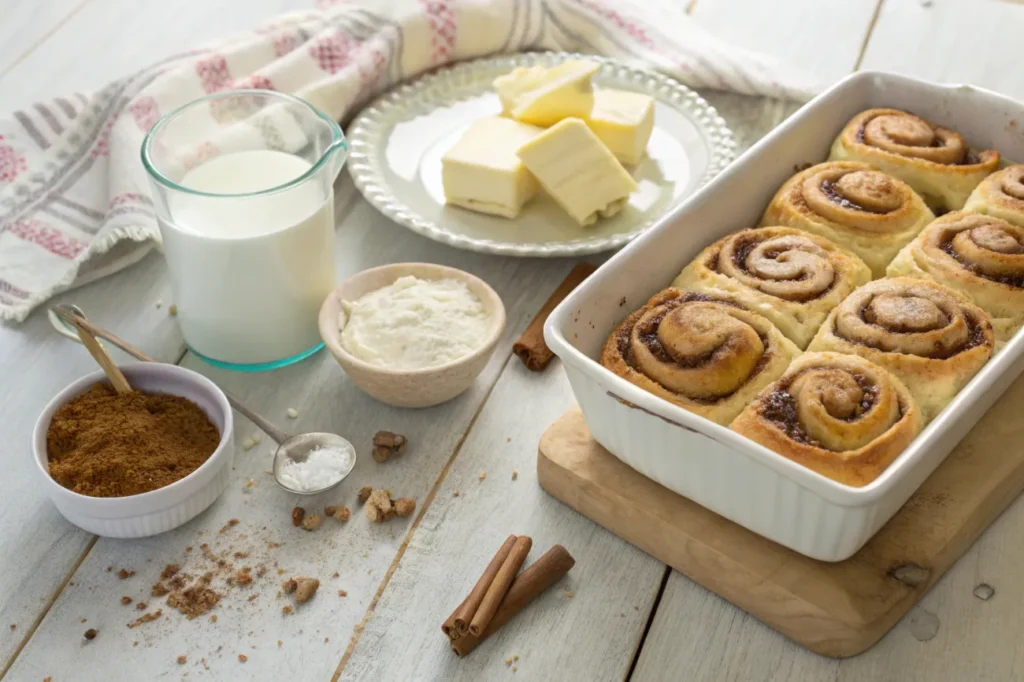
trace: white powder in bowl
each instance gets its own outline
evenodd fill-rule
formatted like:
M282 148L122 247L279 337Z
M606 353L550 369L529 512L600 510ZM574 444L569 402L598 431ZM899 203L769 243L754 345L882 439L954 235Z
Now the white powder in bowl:
M412 276L403 276L390 285L366 294L354 302L343 302L344 313L341 317L341 343L347 352L367 363L392 369L413 370L441 365L469 355L485 342L492 319L480 299L472 293L464 282L453 280L425 280Z
M287 458L281 463L279 474L280 481L291 489L305 492L322 489L335 483L352 468L353 450L335 445L324 445L310 450L306 459L300 462Z

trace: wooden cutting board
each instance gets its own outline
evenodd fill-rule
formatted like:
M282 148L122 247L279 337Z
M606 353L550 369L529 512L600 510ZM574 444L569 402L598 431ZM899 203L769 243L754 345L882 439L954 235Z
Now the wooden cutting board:
M849 657L868 649L896 624L1024 488L1024 422L1019 413L1024 402L1024 377L1011 387L907 503L854 557L836 564L809 559L753 533L647 479L607 452L593 440L577 408L560 417L544 434L539 445L538 474L541 486L557 499L738 606L801 645L826 656Z

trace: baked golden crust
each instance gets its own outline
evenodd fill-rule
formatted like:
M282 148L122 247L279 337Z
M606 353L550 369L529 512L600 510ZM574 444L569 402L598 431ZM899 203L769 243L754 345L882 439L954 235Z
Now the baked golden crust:
M942 212L961 209L976 186L999 166L999 153L991 149L974 153L959 133L936 125L910 113L895 109L870 109L858 114L849 121L833 144L829 159L836 161L857 161L866 163L907 183L936 211Z
M670 288L659 293L625 319L608 338L601 355L601 364L639 387L672 403L726 426L764 387L779 377L800 351L767 320L726 297L684 292Z
M934 282L903 277L876 280L856 290L832 311L809 346L809 351L830 351L861 356L883 367L900 379L914 395L926 423L931 421L956 395L991 357L994 347L994 333L989 316L961 293Z
M973 191L964 207L964 211L986 214L996 217L1018 226L1024 227L1024 163L1002 169L985 178Z
M862 163L850 162L826 162L801 171L788 180L777 192L761 220L761 225L786 225L817 234L856 254L869 266L875 278L884 276L886 267L904 245L911 241L935 216L923 201L905 182Z
M920 411L908 388L897 378L883 368L860 357L826 352L807 353L796 359L780 379L766 388L731 424L731 429L808 468L846 485L861 487L876 479L924 428Z
M890 276L906 276L932 280L963 293L990 315L997 345L1005 344L1024 324L1024 227L992 216L955 211L934 221L913 241L904 248L887 269Z
M822 237L789 227L770 226L745 230L729 235L706 248L676 278L672 286L684 290L730 296L740 304L770 320L781 332L801 349L805 348L830 311L857 287L871 280L870 270L858 257Z

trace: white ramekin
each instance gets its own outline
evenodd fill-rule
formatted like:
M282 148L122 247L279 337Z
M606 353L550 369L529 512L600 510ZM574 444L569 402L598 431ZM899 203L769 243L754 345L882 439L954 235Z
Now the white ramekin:
M455 268L426 263L396 263L361 271L341 283L324 301L319 317L319 328L323 341L339 364L358 387L377 400L392 406L419 408L434 406L452 399L470 387L490 359L505 327L506 315L500 296L480 278ZM479 299L490 316L491 322L486 339L470 354L446 364L415 370L396 370L370 364L350 354L340 342L343 301L354 301L366 294L391 284L406 274L426 280L450 279L465 283L469 290Z
M549 318L544 329L547 343L560 358L593 437L619 459L660 484L765 537L817 560L838 561L850 557L891 518L1024 368L1024 332L1017 334L878 478L859 489L826 478L731 431L646 392L604 368L598 361L604 341L623 317L669 283L704 247L731 232L755 225L777 189L802 166L825 161L834 138L849 119L864 109L883 107L903 108L962 133L974 148L998 150L1005 158L1024 161L1023 105L996 93L966 85L940 85L892 74L859 72L834 85L774 130L657 225L621 251L569 295Z
M82 495L61 486L49 474L46 447L46 435L54 413L73 398L105 379L102 371L94 372L74 382L59 393L49 402L36 422L33 435L33 452L45 489L59 511L67 520L86 531L106 537L127 538L145 537L168 531L182 525L202 512L212 504L228 484L234 455L232 411L225 395L212 381L197 373L178 366L159 363L130 363L120 367L133 388L149 393L165 393L188 398L201 407L221 433L220 443L208 460L192 473L170 485L151 492L119 498L101 498Z

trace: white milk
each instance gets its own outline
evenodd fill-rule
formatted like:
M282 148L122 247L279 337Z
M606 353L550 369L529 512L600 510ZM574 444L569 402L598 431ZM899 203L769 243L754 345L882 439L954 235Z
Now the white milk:
M170 194L167 207L172 224L160 223L179 319L186 342L196 351L215 360L244 364L264 363L284 359L315 347L321 342L317 325L318 309L335 284L333 206L333 190L326 179L317 175L287 190L254 197L205 197L178 192ZM186 174L179 184L193 190L217 194L236 194L261 191L284 184L308 171L312 164L297 156L269 149L226 154L209 160Z

